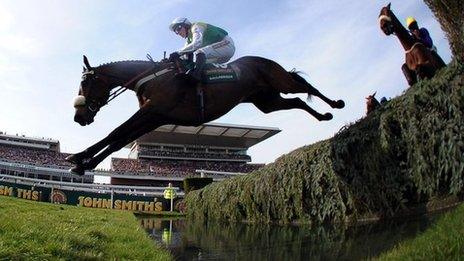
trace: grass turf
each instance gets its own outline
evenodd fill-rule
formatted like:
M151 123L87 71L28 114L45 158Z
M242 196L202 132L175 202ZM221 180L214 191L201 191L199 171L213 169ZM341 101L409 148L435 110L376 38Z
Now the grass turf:
M413 239L402 242L393 249L382 255L377 260L462 260L464 255L464 205L460 205L458 208L451 212L445 214L430 228L420 235Z
M60 259L74 260L78 259L93 260L123 259L142 260L171 260L170 253L154 243L138 224L132 213L120 211L82 208L70 206L29 201L4 196L0 198L0 260L7 259L25 259L29 260Z

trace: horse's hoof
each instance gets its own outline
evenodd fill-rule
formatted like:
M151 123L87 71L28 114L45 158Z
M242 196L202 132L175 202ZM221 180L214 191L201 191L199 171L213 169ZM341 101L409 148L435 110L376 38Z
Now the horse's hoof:
M325 114L321 116L323 117L320 117L319 121L327 121L332 119L333 117L334 116L330 113L325 113Z
M72 154L65 158L65 160L76 165L79 165L83 163L81 162L83 162L81 158L76 155L78 154Z
M79 166L74 166L76 167L72 167L69 171L71 174L75 174L81 176L83 176L85 173L85 169L83 167Z
M335 104L335 107L333 108L337 108L340 109L345 107L345 104L343 100L337 100Z

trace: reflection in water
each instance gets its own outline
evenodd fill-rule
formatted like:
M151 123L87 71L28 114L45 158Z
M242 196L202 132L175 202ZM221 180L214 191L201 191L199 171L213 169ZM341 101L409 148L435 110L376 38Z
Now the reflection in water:
M311 228L307 226L289 226L242 224L211 224L197 223L184 219L173 220L154 218L139 218L140 223L154 239L164 244L173 254L177 260L327 260L358 260L376 256L392 247L400 241L414 236L428 227L436 217L423 217L417 220L405 221L393 221L386 223L345 228L327 227Z

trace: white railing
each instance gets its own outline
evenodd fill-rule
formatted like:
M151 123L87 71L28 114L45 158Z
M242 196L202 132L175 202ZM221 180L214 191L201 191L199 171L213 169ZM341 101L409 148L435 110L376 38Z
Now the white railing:
M208 170L198 169L194 172L200 173L201 177L205 177L205 174L211 174L214 176L225 176L223 177L232 176L242 176L248 174L246 173L236 172L232 172L216 171Z
M162 196L164 191L166 187L133 186L114 185L106 184L80 183L64 182L40 179L36 179L0 174L0 181L2 181L33 186L76 191L83 191L97 193L112 193L132 195L158 196ZM178 196L182 196L185 194L181 192L179 187L172 187L176 192Z

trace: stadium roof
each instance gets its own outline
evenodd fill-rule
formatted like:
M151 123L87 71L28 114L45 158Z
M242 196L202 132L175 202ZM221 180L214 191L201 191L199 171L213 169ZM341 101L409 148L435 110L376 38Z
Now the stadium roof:
M12 135L1 132L0 133L0 139L8 139L18 141L24 140L25 141L31 141L44 143L55 144L59 143L59 141L54 139L48 138L30 137L24 135L20 135L16 134L17 135Z
M280 132L282 130L276 128L241 125L213 123L209 123L194 127L190 126L168 125L162 126L151 132L146 134L135 141L136 143L141 144L153 143L158 144L168 144L197 145L223 147L248 148ZM131 148L135 142L132 142L125 147Z

